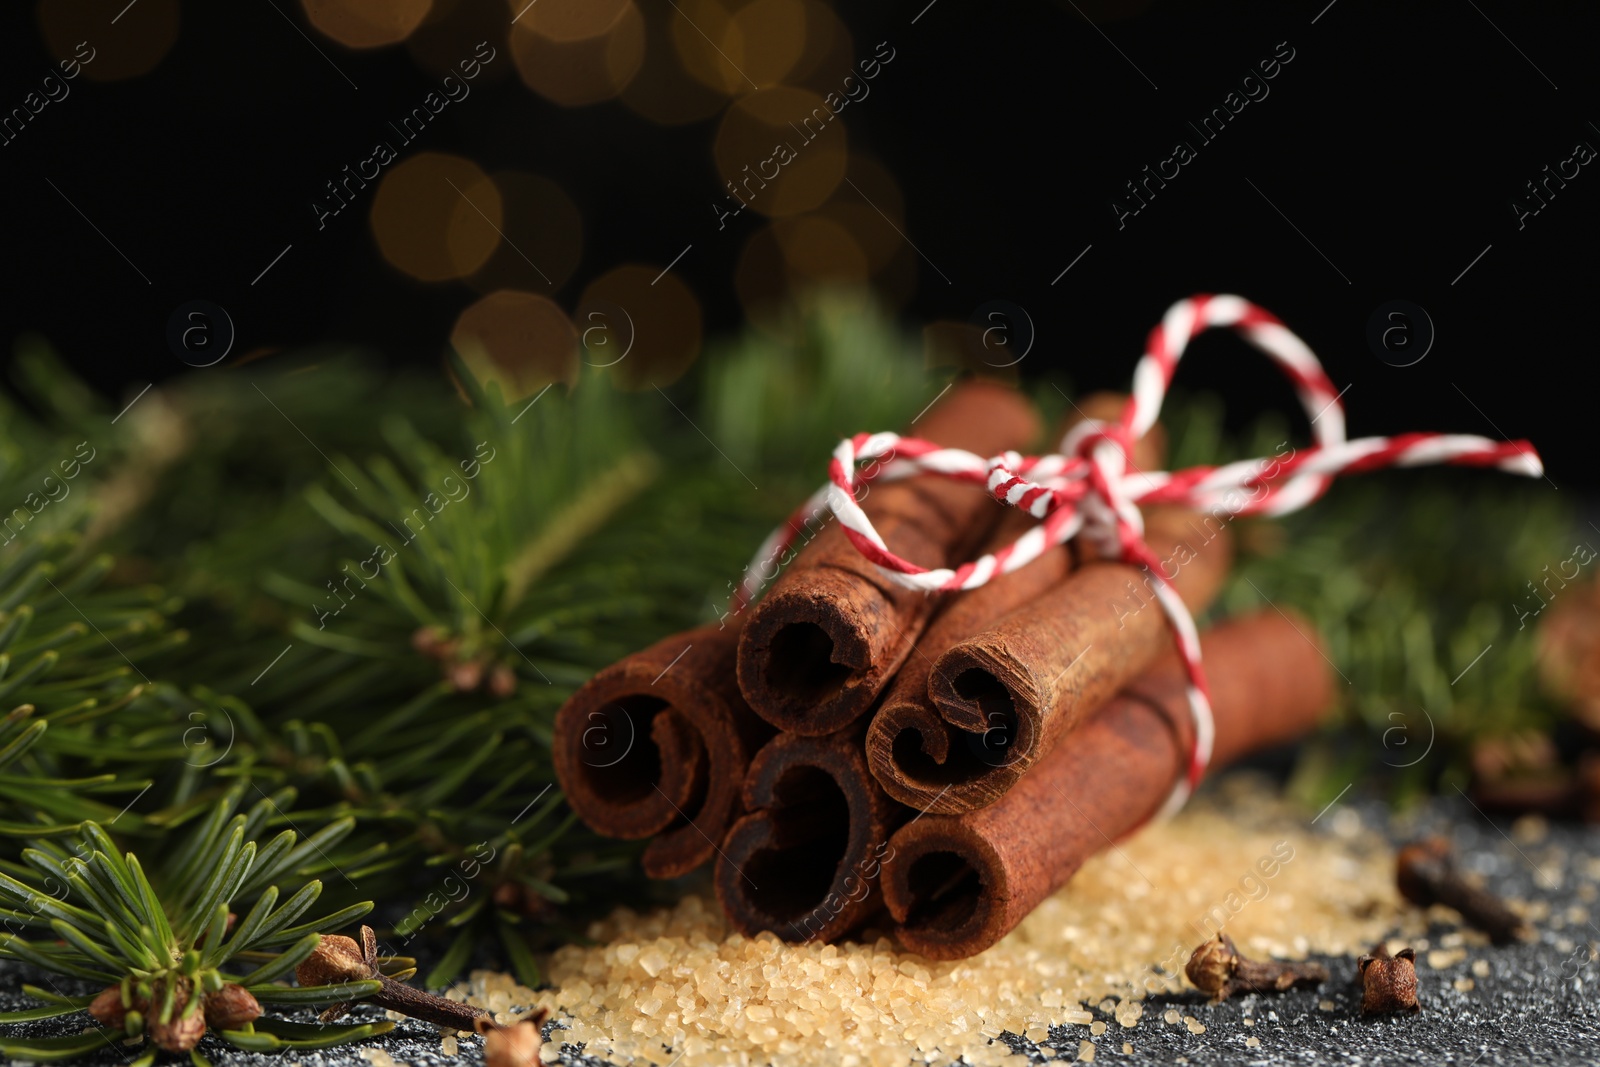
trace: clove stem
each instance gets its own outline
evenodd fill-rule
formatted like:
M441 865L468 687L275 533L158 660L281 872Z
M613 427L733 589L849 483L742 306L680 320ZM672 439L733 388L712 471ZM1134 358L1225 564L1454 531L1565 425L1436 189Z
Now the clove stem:
M486 1010L429 993L393 979L381 973L377 963L377 938L370 927L362 926L360 943L344 935L324 935L315 951L295 969L301 986L327 985L356 981L378 980L381 988L367 999L374 1004L407 1016L464 1031L473 1031L476 1020L491 1017ZM322 1021L330 1021L344 1014L352 1005L346 1002L331 1007L321 1014Z
M382 988L368 999L372 1003L407 1016L463 1031L472 1031L478 1018L488 1018L490 1013L484 1009L435 995L380 974L375 976L382 984Z
M1397 885L1403 897L1420 907L1442 904L1455 909L1468 924L1486 933L1495 944L1504 944L1517 940L1524 928L1523 921L1496 895L1467 882L1454 866L1448 842L1437 836L1402 847L1397 860Z
M1329 979L1325 966L1315 962L1255 961L1242 956L1228 935L1219 931L1215 939L1205 942L1195 950L1186 966L1186 974L1197 988L1219 1001L1241 993L1281 992L1294 988L1315 987Z

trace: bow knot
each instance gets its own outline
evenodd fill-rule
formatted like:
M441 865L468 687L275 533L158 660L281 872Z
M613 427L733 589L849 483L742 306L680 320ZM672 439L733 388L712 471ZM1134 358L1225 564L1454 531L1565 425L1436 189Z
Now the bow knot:
M763 563L787 552L818 509L831 508L850 542L894 583L928 592L968 590L1024 566L1052 547L1081 534L1102 556L1145 568L1172 629L1189 679L1188 703L1195 730L1187 770L1170 795L1167 812L1181 805L1201 779L1211 756L1213 732L1211 708L1194 621L1145 540L1140 503L1162 503L1203 510L1224 521L1240 514L1284 515L1317 499L1337 475L1386 467L1437 464L1492 466L1510 473L1536 477L1544 471L1538 455L1527 441L1501 442L1475 436L1416 433L1346 441L1340 396L1310 349L1275 316L1235 295L1201 295L1175 303L1150 333L1146 352L1135 368L1131 400L1117 422L1085 418L1064 436L1059 453L1028 458L1012 451L990 458L892 434L858 434L836 448L828 482L762 544L729 610L741 611L771 578ZM1274 360L1292 382L1310 421L1314 445L1289 456L1170 472L1140 471L1132 466L1133 445L1154 426L1167 386L1190 339L1211 327L1228 327ZM855 498L855 488L866 481L891 481L921 473L984 484L997 502L1022 509L1040 522L1012 543L954 568L925 568L890 551ZM867 475L857 472L859 463L891 459Z

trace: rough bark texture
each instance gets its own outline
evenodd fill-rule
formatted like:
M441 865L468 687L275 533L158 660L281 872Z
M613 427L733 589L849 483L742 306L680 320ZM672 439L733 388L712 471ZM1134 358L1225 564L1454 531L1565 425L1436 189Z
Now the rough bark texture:
M608 836L634 839L654 836L641 859L647 875L658 878L678 877L706 862L740 809L740 793L751 756L773 730L746 706L734 678L738 628L719 629L715 624L669 637L602 670L571 697L556 715L553 754L558 780L575 812L593 829Z
M934 959L962 959L988 948L1016 926L1041 900L1067 882L1085 860L1143 823L1158 810L1185 767L1192 728L1189 722L1182 666L1173 653L1043 760L996 804L960 816L928 815L907 824L893 836L883 875L885 900L906 948ZM1308 624L1272 611L1220 626L1202 641L1216 725L1213 768L1250 750L1290 741L1311 729L1331 700L1330 670Z
M738 653L738 682L752 709L776 727L815 737L833 733L864 714L906 659L939 599L891 583L848 542L837 522L831 522L798 555L746 621ZM861 504L890 549L922 566L937 567L961 561L996 519L996 505L981 487L923 476L872 487ZM975 379L958 386L909 428L907 433L986 456L1026 447L1038 433L1038 419L1027 399L1009 387Z
M715 872L715 889L723 910L735 927L749 936L768 929L787 941L834 940L851 932L881 909L880 866L889 855L889 834L912 813L888 798L867 768L860 724L824 738L782 733L765 745L752 761L742 796L748 811L727 834Z
M1006 757L1001 732L969 733L945 721L929 695L928 684L935 660L957 643L973 638L1033 599L1049 595L1073 568L1071 546L1061 545L1050 549L1022 569L1000 576L969 592L955 594L937 613L894 679L872 721L865 741L870 767L887 792L897 800L924 812L959 813L973 806L972 791L959 791L954 787L982 775ZM1084 418L1116 420L1127 403L1126 395L1096 392L1076 405L1062 432ZM1008 509L982 550L989 553L1014 541L1038 521L1025 513ZM1159 424L1134 446L1133 469L1158 469L1164 460L1165 437Z
M928 681L928 694L946 722L976 739L988 761L970 764L970 773L950 783L940 802L943 812L971 811L997 801L1027 770L1051 752L1062 738L1171 648L1175 637L1140 568L1107 561L1091 561L985 630L938 655ZM1146 542L1163 562L1173 561L1175 588L1193 613L1199 614L1219 591L1231 560L1231 534L1225 526L1203 527L1192 513L1176 509L1152 507L1146 517Z

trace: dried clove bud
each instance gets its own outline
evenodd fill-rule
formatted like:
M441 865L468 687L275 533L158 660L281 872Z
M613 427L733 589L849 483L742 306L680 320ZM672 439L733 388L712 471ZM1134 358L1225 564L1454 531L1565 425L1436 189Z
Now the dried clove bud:
M1241 955L1228 935L1219 931L1215 939L1205 942L1195 949L1185 968L1187 976L1196 987L1219 1001L1240 993L1279 992L1298 987L1315 987L1328 979L1328 972L1322 965L1314 962L1253 961Z
M206 994L203 1001L203 1013L207 1025L216 1030L238 1030L261 1016L262 1010L256 998L245 987L232 983L225 983L220 990Z
M474 1029L484 1037L485 1067L533 1067L539 1063L539 1053L543 1043L541 1028L547 1016L547 1011L541 1010L534 1015L510 1025L500 1025L485 1015L475 1020Z
M1419 1012L1420 1008L1417 998L1418 982L1414 965L1415 954L1413 948L1407 947L1391 957L1385 945L1378 945L1371 954L1362 956L1358 961L1358 977L1363 987L1362 1015L1382 1015Z
M363 956L361 946L347 935L322 935L317 948L296 969L296 977L301 985L325 985L372 979L371 968Z
M1441 904L1454 908L1468 924L1486 933L1495 944L1503 944L1516 940L1527 931L1522 920L1496 895L1468 883L1455 868L1449 843L1443 837L1431 837L1402 847L1397 858L1397 886L1402 896L1419 907Z
M374 1004L409 1016L460 1030L472 1029L476 1019L488 1015L484 1010L434 995L396 981L381 973L376 963L377 949L376 936L370 927L362 926L360 932L363 940L360 944L345 935L324 935L317 948L296 969L296 978L302 986L324 985L377 979L383 986L368 999ZM349 1002L332 1006L321 1014L322 1022L332 1021L349 1010Z

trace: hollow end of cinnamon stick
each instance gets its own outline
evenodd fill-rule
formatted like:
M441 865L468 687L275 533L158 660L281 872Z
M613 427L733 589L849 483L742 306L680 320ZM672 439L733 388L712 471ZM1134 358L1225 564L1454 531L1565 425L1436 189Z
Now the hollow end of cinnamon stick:
M1050 680L1038 677L1028 664L1019 661L1003 646L970 643L957 646L938 659L928 682L929 695L947 723L956 731L951 748L962 747L973 759L964 763L969 772L961 784L982 791L995 787L1002 793L1035 759L1031 754L1040 742L1037 727L1049 710Z
M935 668L950 663L944 653L1030 597L1029 593L1058 584L1070 569L1070 557L1064 548L1054 549L1018 572L1003 576L953 602L933 621L913 660L904 667L869 725L865 744L870 767L893 799L924 812L956 813L997 798L1015 779L1019 754L1035 744L1036 709L1024 705L1020 713L1010 687L998 681L993 672L981 666L940 676ZM1016 692L1032 692L1034 687L1019 683Z
M974 954L973 944L986 946L1003 937L1007 902L1013 895L1006 861L983 835L954 819L940 819L936 822L922 820L909 824L893 837L891 861L885 864L883 889L886 905L899 926L895 934L907 949L934 960L960 959Z
M620 684L601 684L584 697L582 717L558 734L563 755L563 787L581 818L605 835L626 839L646 838L668 829L685 807L697 807L706 787L706 752L692 728L668 702L650 693L645 687L619 680Z
M821 737L849 725L869 708L891 672L902 660L887 647L894 634L884 620L892 614L893 601L859 576L821 567L805 583L776 590L759 607L746 625L737 660L738 681L763 718L779 728Z
M767 929L788 942L833 941L853 931L881 909L880 866L892 831L906 813L889 799L869 773L861 749L860 731L852 729L824 739L781 733L755 755L745 784L744 801L749 812L736 822L725 837L715 871L715 888L722 908L735 927L750 936Z
M869 764L885 790L894 800L925 813L951 814L969 810L968 802L950 795L955 786L975 780L994 769L992 760L1006 751L997 734L975 734L953 728L930 705L906 702L882 705L873 718L866 741Z
M556 715L552 752L558 780L576 814L597 833L627 839L653 838L640 859L647 875L657 878L675 878L707 862L715 853L715 844L740 809L742 784L751 754L773 731L744 704L732 677L738 631L711 625L668 638L601 671L571 697Z
M975 665L938 681L936 691L944 698L947 715L942 716L929 695L934 661L956 645L982 634L1012 612L1060 585L1072 573L1074 552L1066 545L1057 545L1017 571L999 574L982 586L953 597L941 607L889 689L869 728L866 744L870 767L891 797L924 813L958 813L994 800L1015 782L1016 752L1033 744L1031 715L1019 716L1011 693L986 666ZM1100 392L1081 398L1060 430L1064 433L1083 418L1116 421L1129 401L1126 395ZM1005 549L1038 523L1031 515L1009 508L996 524L983 551L991 553ZM1139 469L1156 469L1164 458L1164 436L1158 423L1134 448L1133 465Z
M867 713L905 660L941 601L893 582L850 542L837 522L824 529L801 550L746 621L737 661L739 685L751 707L777 728L810 736L828 736ZM857 499L884 542L896 553L923 566L940 567L955 563L982 540L999 515L995 502L980 486L927 475L899 481L861 486ZM971 379L954 388L909 428L910 435L985 456L1027 445L1038 434L1038 418L1030 403L1016 389Z
M995 802L1078 726L1172 647L1172 631L1143 568L1100 560L1083 566L979 633L950 647L935 659L926 693L958 738L979 757L951 783L942 801L945 811L973 811ZM1150 510L1145 538L1191 612L1203 611L1220 589L1232 560L1232 535L1226 527L1196 528L1189 513L1166 508Z
M958 815L931 814L908 823L893 835L883 873L885 902L906 948L936 959L964 958L986 949L1016 926L1039 902L1066 882L1088 858L1156 814L1185 770L1194 732L1187 701L1187 678L1177 654L1171 652L1060 743L994 804ZM1291 741L1312 729L1331 703L1331 670L1309 624L1273 610L1223 624L1201 638L1215 724L1214 768L1249 751Z

